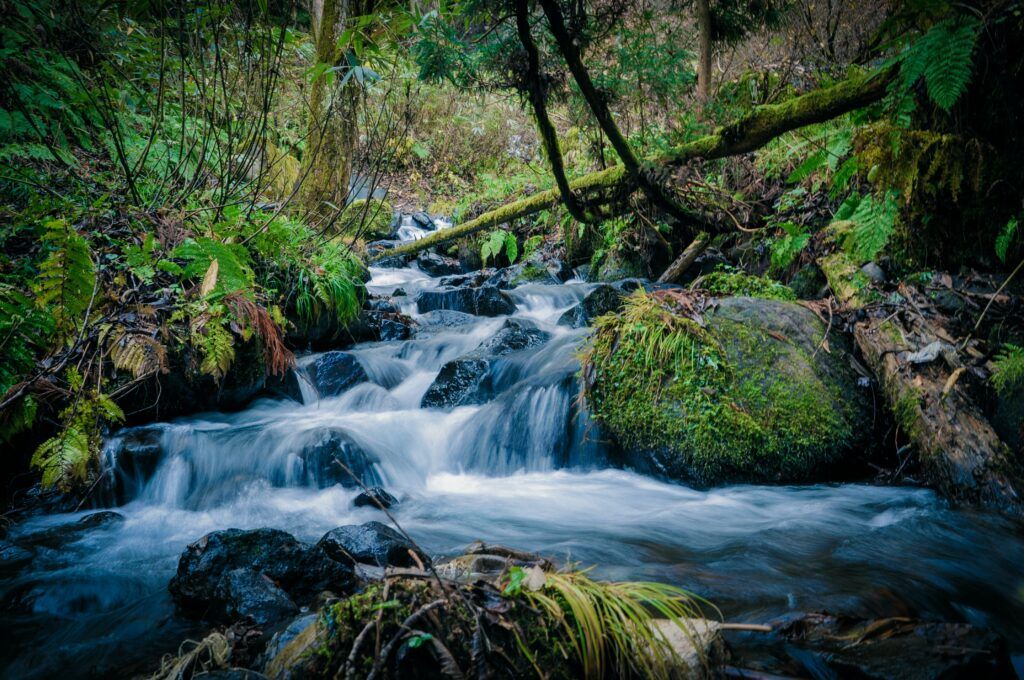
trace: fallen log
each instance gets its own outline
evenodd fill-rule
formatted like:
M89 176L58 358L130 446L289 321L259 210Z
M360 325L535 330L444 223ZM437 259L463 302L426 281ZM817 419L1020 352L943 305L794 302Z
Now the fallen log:
M751 152L784 133L812 124L823 122L882 99L894 71L888 70L867 75L856 76L830 87L817 90L779 104L756 107L750 114L699 139L676 147L665 154L647 159L644 164L667 167L678 166L697 159L710 160ZM438 231L414 242L373 255L371 262L382 258L409 255L552 207L561 201L559 189L550 189L507 204L479 216L461 225ZM616 165L604 170L582 176L570 182L570 189L580 195L590 195L599 192L616 195L629 188L629 178L623 165ZM601 205L608 198L597 195L591 199L590 206ZM708 225L701 224L700 229L706 229Z
M912 444L928 482L950 499L986 506L1019 517L1024 516L1021 493L1023 477L1010 449L1001 439L964 389L960 379L968 369L961 360L955 341L944 329L939 319L905 310L882 318L859 322L854 329L855 340L867 364L879 380L886 400L900 428ZM918 296L907 290L912 299Z
M671 263L658 279L658 283L674 283L679 280L682 276L696 260L708 247L713 239L706 233L700 232L677 259Z

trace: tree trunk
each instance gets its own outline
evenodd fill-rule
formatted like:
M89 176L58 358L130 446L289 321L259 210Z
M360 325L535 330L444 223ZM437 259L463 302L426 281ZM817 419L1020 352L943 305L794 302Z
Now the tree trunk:
M776 105L759 106L739 121L719 129L715 133L677 147L668 153L647 161L670 167L699 159L710 160L754 151L781 134L810 124L822 122L877 101L884 96L893 72L888 70L868 76L858 76L828 88L820 89ZM560 192L556 189L542 192L497 208L463 224L436 232L420 240L389 250L374 254L371 259L411 254L550 208L560 201ZM570 181L570 189L580 194L594 195L590 206L610 200L609 196L620 195L630 189L630 179L621 164ZM700 231L709 225L696 225ZM723 228L716 228L713 233L720 233Z
M673 283L679 280L685 272L703 252L707 249L713 239L706 233L700 232L677 259L671 263L658 279L658 283Z
M699 102L706 103L710 97L710 88L712 64L712 23L710 5L710 0L696 0L699 46L697 82L697 95Z
M928 482L949 498L983 505L1019 517L1024 515L1020 493L1022 476L1010 450L958 383L966 368L961 365L954 341L942 328L941 319L910 313L857 323L854 336L868 366L877 376L888 404L902 432L912 444ZM910 354L936 342L944 349L932 360L913 358ZM927 299L915 290L902 291L927 306Z
M313 82L310 93L309 130L301 175L304 179L299 196L300 205L316 223L336 215L347 199L351 172L356 126L358 89L353 79L341 86L342 74L335 73L333 79L323 74ZM348 0L318 0L312 5L311 20L315 46L316 62L338 66L343 56L337 45L338 39L343 31L348 12Z

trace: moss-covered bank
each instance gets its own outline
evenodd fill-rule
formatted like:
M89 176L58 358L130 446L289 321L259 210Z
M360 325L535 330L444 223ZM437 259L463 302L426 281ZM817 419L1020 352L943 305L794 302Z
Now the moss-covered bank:
M593 340L582 355L589 408L621 444L631 465L653 466L671 477L705 485L734 481L779 482L806 479L838 461L864 441L869 429L868 396L858 391L844 341L833 333L826 338L826 327L810 310L789 301L742 297L714 299L676 293L659 295L634 294L620 314L600 317Z

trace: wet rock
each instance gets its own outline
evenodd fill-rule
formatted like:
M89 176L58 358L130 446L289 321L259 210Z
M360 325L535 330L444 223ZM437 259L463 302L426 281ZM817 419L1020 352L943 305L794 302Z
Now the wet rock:
M470 273L444 277L439 280L439 285L443 287L478 287L485 284L491 275L491 270L483 270Z
M398 504L398 500L391 494L381 487L377 486L373 487L369 487L367 491L363 491L355 498L353 503L355 507L363 507L367 506L377 508L381 507L388 508Z
M524 263L502 268L498 270L486 280L485 285L493 286L499 289L503 290L515 287L520 281L526 266Z
M347 432L341 429L325 428L314 435L313 442L305 447L300 454L308 481L321 489L338 483L347 488L354 488L360 485L352 478L353 473L362 484L367 486L381 483L374 466L377 461L355 442ZM350 470L352 475L337 463L342 463Z
M518 550L495 544L487 544L481 541L475 541L466 548L465 554L447 561L436 567L439 574L447 578L469 582L481 578L493 578L502 574L510 567L514 566L526 569L535 567L547 571L553 570L556 566L545 558L537 554Z
M365 309L361 311L358 317L349 324L345 331L345 336L350 343L385 341L404 339L410 336L414 322L408 317L398 312Z
M575 274L574 270L564 260L554 259L546 262L546 268L549 275L556 281L560 283L564 283L574 278Z
M457 259L450 258L434 253L426 252L420 254L417 260L418 267L425 273L432 277L437 277L461 274L463 270L461 265Z
M423 314L420 318L420 331L418 335L422 336L424 330L428 330L448 328L452 328L469 324L474 321L473 315L462 312L440 309Z
M318 618L318 614L312 613L294 619L286 628L275 634L267 645L262 656L263 663L257 665L264 666L276 657L310 626L315 624Z
M446 408L469 404L484 403L491 395L491 390L488 382L493 359L541 345L551 336L528 322L517 319L509 319L496 334L470 353L445 364L423 397L420 405L425 408L439 407Z
M580 328L586 326L594 319L601 315L621 309L625 296L623 292L608 284L601 284L585 296L582 301L565 312L556 323L561 326L567 326L573 328Z
M325 353L312 362L306 369L312 383L320 396L325 397L337 396L353 386L370 380L362 366L354 356L346 352L335 351Z
M122 523L124 519L122 514L112 511L102 511L86 515L77 521L52 527L36 532L22 536L17 539L19 545L26 547L38 546L48 548L59 548L78 539L87 531Z
M348 525L335 528L323 536L316 546L332 559L341 562L354 562L384 567L388 566L407 567L415 566L415 561L409 551L417 552L424 563L428 561L424 555L415 550L414 545L398 532L379 522L374 521L361 525Z
M419 211L412 214L411 217L414 223L421 228L433 230L436 229L436 225L432 217L427 213L423 211Z
M747 297L722 297L698 315L701 329L675 350L677 363L654 368L642 364L643 345L612 325L595 339L594 364L588 367L594 377L587 402L621 446L628 463L689 483L706 486L731 482L786 482L829 477L843 467L854 471L871 437L872 407L869 393L857 387L858 374L852 369L850 340L836 331L828 335L829 351L819 350L827 327L813 312L793 302ZM665 307L638 302L630 318L617 317L617 324L664 326Z
M784 650L790 663L776 672L808 674L814 677L851 677L880 680L894 678L918 680L937 678L1015 678L1005 640L990 631L961 623L928 623L900 617L875 620L861 620L824 614L805 614L777 623L775 635L786 643Z
M378 297L373 297L367 303L367 307L371 310L376 311L396 313L399 312L399 308L390 298Z
M109 441L104 451L104 466L112 472L105 475L101 483L100 496L104 502L115 505L121 505L136 497L142 490L145 484L154 474L163 454L162 441L167 425L147 425L138 427L120 429Z
M272 398L287 399L301 403L302 401L301 390L299 382L300 378L294 370L288 369L282 376L272 375L267 377L264 389L265 395Z
M284 531L265 528L252 530L229 529L210 533L188 546L180 558L176 574L170 581L169 590L180 607L191 615L214 620L229 620L247 609L260 615L276 615L289 609L282 592L291 602L307 603L320 591L348 592L354 585L354 574L350 564L333 560L319 548L306 545ZM265 577L278 592L254 576Z
M408 295L404 288L399 287L395 289L392 293L392 297L404 297Z
M280 622L298 613L298 607L283 590L278 587L266 575L248 568L241 568L228 571L218 582L215 594L216 598L225 603L224 610L227 619L234 620L249 617L259 625L266 625Z
M458 288L442 290L430 290L422 291L416 296L417 310L422 313L438 310L451 310L481 316L495 316L515 313L516 307L508 295L494 286L482 286L478 288Z

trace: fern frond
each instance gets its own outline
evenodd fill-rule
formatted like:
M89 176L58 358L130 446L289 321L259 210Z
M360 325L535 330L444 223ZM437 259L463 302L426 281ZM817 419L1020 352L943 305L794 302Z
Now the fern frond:
M122 330L121 333L111 336L108 345L111 359L116 369L128 371L137 379L159 372L166 372L166 349L162 343L147 335Z
M92 454L88 435L73 426L69 426L59 434L43 442L36 450L30 463L33 467L42 471L42 486L49 488L57 486L64 490L69 489L77 481L81 482L87 480L89 463L92 458Z
M866 262L875 258L887 244L895 228L898 206L891 192L880 199L870 195L861 198L851 211L849 202L845 203L842 209L836 214L836 219L848 219L854 223L854 228L845 237L843 243L844 249L854 258L860 262Z
M41 265L35 287L37 305L41 308L50 307L59 330L74 331L84 321L81 317L88 307L96 282L94 266L87 241L63 220L54 220L46 223L42 241L53 249Z
M928 95L937 106L946 111L951 110L967 87L971 79L973 67L973 54L981 24L976 19L968 17L954 17L936 24L923 36L909 46L902 59L901 70L903 88L907 92L923 77Z
M216 321L211 321L203 325L200 331L193 334L193 342L199 349L202 355L200 367L201 372L219 381L226 375L235 357L234 338L229 330Z
M245 247L238 244L228 244L206 237L188 239L173 251L173 257L185 260L184 277L201 280L210 269L212 262L217 261L217 275L214 291L221 295L253 288L254 277L249 254Z
M46 310L40 310L25 294L10 286L0 284L0 395L6 394L33 366L35 362L45 350L50 336L54 328L54 320Z
M1003 395L1008 394L1019 387L1024 387L1024 347L1007 343L993 362L994 369L990 379L997 392Z
M1001 230L995 241L995 250L997 255L1001 262L1005 263L1011 247L1016 237L1018 231L1019 223L1016 218L1011 218Z

